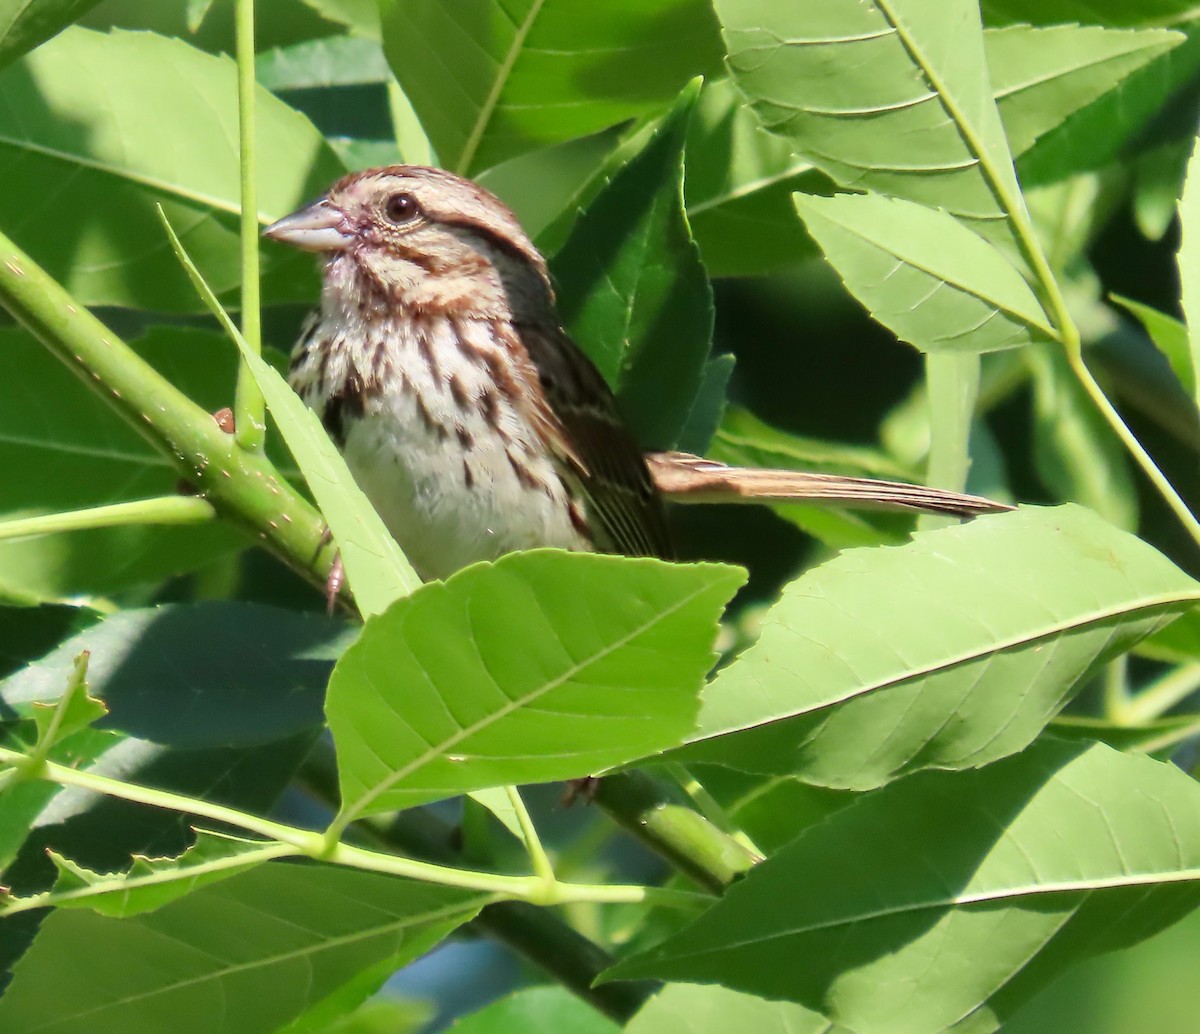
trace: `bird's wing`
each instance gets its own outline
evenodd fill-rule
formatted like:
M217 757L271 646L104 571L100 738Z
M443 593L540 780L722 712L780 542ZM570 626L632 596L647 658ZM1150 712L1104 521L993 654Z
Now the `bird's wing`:
M641 450L620 418L612 392L592 362L561 330L529 324L519 327L519 335L543 390L531 393L546 403L533 422L549 448L567 467L584 492L587 514L599 548L628 555L672 556L672 548L662 499L654 484Z

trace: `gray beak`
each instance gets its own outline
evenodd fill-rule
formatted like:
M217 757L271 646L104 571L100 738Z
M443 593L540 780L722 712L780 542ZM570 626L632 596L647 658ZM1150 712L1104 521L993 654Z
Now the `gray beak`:
M325 198L275 222L263 230L263 235L306 251L319 252L342 250L353 241L353 234L344 227L346 220L343 212Z

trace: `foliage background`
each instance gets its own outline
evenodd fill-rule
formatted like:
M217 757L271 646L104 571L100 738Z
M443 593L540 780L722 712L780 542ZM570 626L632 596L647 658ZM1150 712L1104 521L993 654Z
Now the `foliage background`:
M974 414L945 431L965 382L940 395L931 365L871 318L820 254L791 205L792 190L831 194L833 185L755 123L726 77L718 22L777 15L773 4L676 2L607 11L547 1L538 49L592 42L605 58L563 74L520 47L511 85L512 122L478 138L461 128L490 86L472 42L502 10L519 21L529 5L464 5L440 24L437 3L263 0L258 5L258 80L317 127L262 99L272 134L260 143L260 212L269 219L324 188L344 167L433 158L479 177L515 208L554 260L567 323L616 383L646 444L704 447L718 407L691 407L700 384L719 384L725 365L703 366L710 356L735 356L727 409L711 454L732 461L920 478L926 465L948 483L970 455L968 488L1006 500L1080 503L1159 548L1185 573L1200 575L1200 551L1094 410L1056 351L1041 344L984 356ZM223 301L238 306L237 177L229 163L237 113L231 70L204 57L233 51L233 4L107 2L43 5L113 37L101 45L76 28L0 71L0 227L210 412L232 400L236 360L175 263L153 209L158 200ZM1106 299L1116 293L1180 318L1175 209L1196 131L1197 29L1185 3L983 3L987 26L1083 24L1138 31L1094 64L1058 76L1070 85L1004 115L1034 222L1086 342L1089 363L1185 500L1200 500L1195 403L1140 325ZM266 552L247 550L226 526L128 527L0 541L0 589L12 604L0 614L10 669L32 660L113 606L229 599L319 612L319 593ZM12 518L170 492L177 473L81 392L51 358L15 329L1 330L17 373L0 386L3 509ZM682 556L731 561L750 570L727 629L728 646L754 637L764 609L792 577L848 546L903 541L912 522L877 516L826 515L807 507L721 508L678 514ZM1187 1029L1193 983L1182 976L1200 946L1195 916L1137 948L1084 964L1004 1023L1012 1031ZM1072 714L1101 721L1100 738L1122 742L1118 707L1170 677L1194 689L1197 646L1179 629L1079 687ZM285 352L317 290L310 260L264 249L265 341ZM285 770L312 746L309 702L286 715L244 715L252 700L231 701L243 741L268 743L244 777ZM554 848L568 858L613 835L595 817L560 816L549 794L534 809ZM200 797L237 777L227 743L188 763ZM642 298L641 318L620 329L597 284L596 258L605 275ZM837 792L788 781L777 808L821 816ZM203 629L237 667L251 665L255 647L237 648L234 622ZM601 941L622 921L593 909L572 920ZM659 869L627 845L606 874ZM673 204L679 150L683 141L688 224ZM712 770L713 791L736 799L738 777ZM181 828L158 833L157 849L176 852L187 838ZM467 84L466 116L460 118L446 77ZM319 636L326 659L344 646L333 627ZM569 118L545 106L556 90L573 103ZM689 124L690 78L707 78ZM143 62L153 65L161 95L146 94ZM514 864L511 849L491 847L498 869ZM1187 692L1169 706L1188 729ZM648 250L665 273L642 280ZM45 804L11 801L23 820ZM700 261L713 278L711 315ZM613 189L598 195L597 168ZM1183 734L1182 767L1194 760ZM263 670L260 681L295 679ZM1152 35L1171 26L1185 38Z

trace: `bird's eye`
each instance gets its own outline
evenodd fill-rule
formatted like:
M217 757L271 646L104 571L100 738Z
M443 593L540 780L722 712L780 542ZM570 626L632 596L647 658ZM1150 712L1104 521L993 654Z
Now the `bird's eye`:
M404 192L393 194L387 198L384 207L384 214L389 221L396 224L401 224L412 220L420 214L420 209L416 200L411 194Z

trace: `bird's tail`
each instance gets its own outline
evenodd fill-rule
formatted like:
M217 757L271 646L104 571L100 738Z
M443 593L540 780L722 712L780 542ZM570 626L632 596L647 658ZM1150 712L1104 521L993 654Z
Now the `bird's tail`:
M646 454L646 459L656 486L669 501L683 503L771 502L798 501L858 508L878 508L947 514L963 517L1012 510L1012 506L975 496L919 485L866 478L775 469L733 467L687 453L672 451Z

